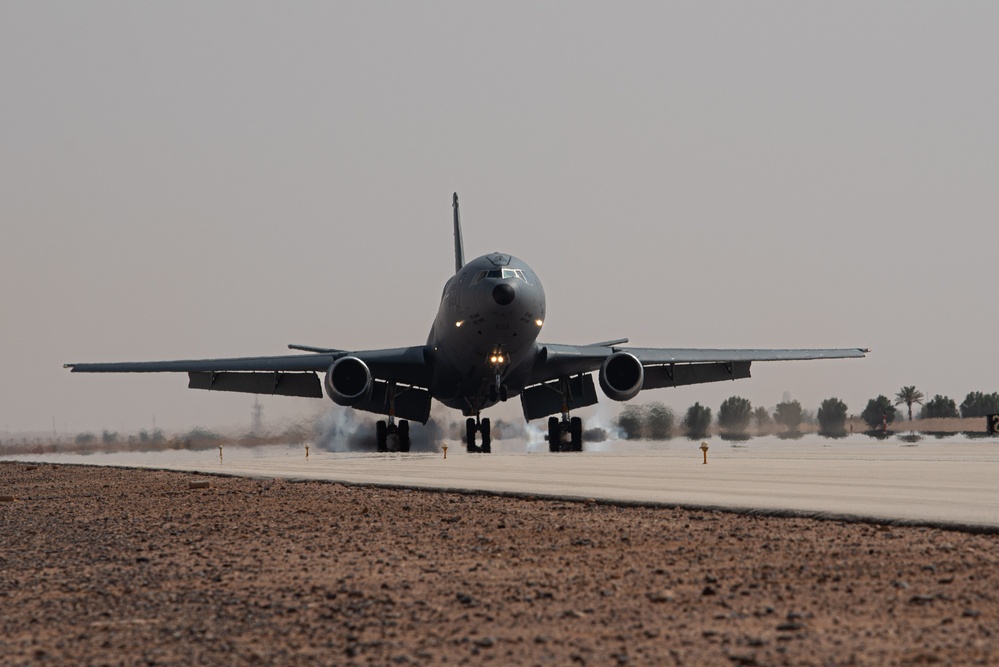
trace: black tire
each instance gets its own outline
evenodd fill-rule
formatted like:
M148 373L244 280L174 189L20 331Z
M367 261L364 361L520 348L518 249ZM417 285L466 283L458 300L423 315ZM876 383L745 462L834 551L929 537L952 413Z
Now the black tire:
M466 421L466 444L467 452L471 453L475 453L477 450L475 443L476 426L474 418L468 418Z
M500 387L500 400L505 403L509 398L509 392L508 388L505 384Z
M491 426L489 418L483 418L481 422L479 430L481 435L481 446L480 451L483 453L491 453Z
M409 424L408 420L400 420L398 427L399 449L400 452L409 452L411 445Z
M376 424L376 443L378 452L387 452L387 423L380 419Z
M498 394L495 385L489 386L488 394L490 402L495 403L498 399Z
M582 420L578 417L573 417L570 421L570 435L571 451L578 452L582 452Z
M561 426L559 418L553 416L548 419L548 429L549 451L555 453L559 452L561 449Z

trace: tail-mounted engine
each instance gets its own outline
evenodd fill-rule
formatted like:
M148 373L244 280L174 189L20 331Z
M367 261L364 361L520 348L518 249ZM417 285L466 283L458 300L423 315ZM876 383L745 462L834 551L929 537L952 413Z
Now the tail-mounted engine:
M372 384L372 376L366 364L358 357L346 356L339 359L332 364L326 374L324 383L328 396L337 404L343 406L353 406L369 398L371 394Z
M599 372L599 384L605 395L612 400L621 401L626 401L635 397L643 387L644 379L644 370L640 361L632 354L625 352L618 352L604 359Z

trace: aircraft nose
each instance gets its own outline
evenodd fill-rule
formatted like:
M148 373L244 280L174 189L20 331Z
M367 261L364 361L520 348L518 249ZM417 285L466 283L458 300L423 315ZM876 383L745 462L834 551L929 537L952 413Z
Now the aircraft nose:
M500 283L495 286L491 294L498 305L505 306L513 302L516 293L514 287L507 283Z

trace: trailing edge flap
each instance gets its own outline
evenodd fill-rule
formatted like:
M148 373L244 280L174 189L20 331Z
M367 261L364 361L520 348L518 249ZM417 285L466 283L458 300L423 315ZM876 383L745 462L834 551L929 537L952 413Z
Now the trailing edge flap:
M538 418L561 413L563 406L563 395L560 388L560 381L556 380L527 388L521 394L521 402L526 421L531 421ZM572 410L597 404L598 400L592 375L588 374L583 374L564 379L568 393L566 397L566 406Z
M658 366L645 366L644 373L643 390L723 381L749 378L751 362L745 361L726 363L722 362L702 364L674 364Z
M303 397L324 398L319 377L314 373L246 372L189 372L189 388L233 392Z
M397 387L395 397L394 405L396 417L426 424L429 419L432 401L430 392L424 389L413 387ZM376 379L372 381L371 394L368 398L352 406L356 409L377 414L390 415L389 389L390 383Z

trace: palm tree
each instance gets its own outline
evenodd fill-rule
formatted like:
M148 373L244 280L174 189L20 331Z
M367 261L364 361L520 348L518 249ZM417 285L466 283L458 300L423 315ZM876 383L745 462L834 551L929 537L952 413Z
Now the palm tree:
M906 404L908 408L908 415L909 421L912 421L912 406L914 403L923 404L924 395L913 386L904 386L896 395L895 405Z

